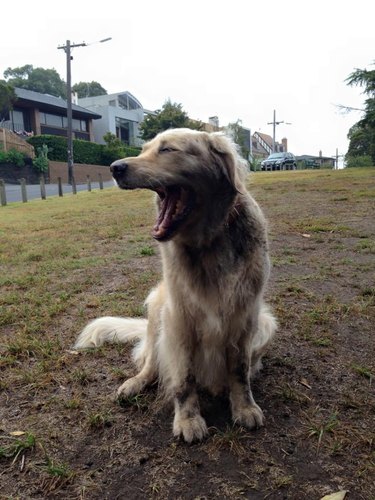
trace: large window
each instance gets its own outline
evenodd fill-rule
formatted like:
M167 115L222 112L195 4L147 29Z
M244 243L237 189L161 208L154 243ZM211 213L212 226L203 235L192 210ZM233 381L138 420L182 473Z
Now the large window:
M65 116L55 114L40 112L40 123L43 125L47 125L51 127L67 128L67 117ZM72 126L73 130L87 132L87 120L72 119Z
M119 117L116 117L116 136L123 142L127 144L130 144L134 136L134 129L133 131L134 126L133 122L130 121Z

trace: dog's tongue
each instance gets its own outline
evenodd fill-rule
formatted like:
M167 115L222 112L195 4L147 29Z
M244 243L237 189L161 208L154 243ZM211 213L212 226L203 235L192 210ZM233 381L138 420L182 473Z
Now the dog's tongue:
M177 204L180 198L180 189L176 188L168 191L167 195L162 202L160 212L156 223L153 229L152 233L153 237L158 239L163 238L168 231L173 219L173 215L174 215L177 209Z

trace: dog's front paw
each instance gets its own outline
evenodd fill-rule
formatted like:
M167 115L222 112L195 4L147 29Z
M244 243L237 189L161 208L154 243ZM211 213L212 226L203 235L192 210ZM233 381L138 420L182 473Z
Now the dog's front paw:
M141 379L136 376L127 380L118 388L117 393L117 398L122 399L130 397L140 393L144 389L145 385L144 380Z
M173 425L173 433L175 437L183 436L184 440L188 443L195 441L202 440L208 433L207 426L204 419L198 414L191 417L183 418L179 416L175 415Z
M232 412L232 417L235 424L241 425L250 429L257 428L263 426L264 420L263 412L259 406L255 404L234 409Z

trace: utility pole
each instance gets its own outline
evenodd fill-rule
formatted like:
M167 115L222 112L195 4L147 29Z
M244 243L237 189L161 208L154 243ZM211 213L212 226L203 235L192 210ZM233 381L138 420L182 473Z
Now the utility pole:
M67 82L67 155L68 177L68 183L72 185L74 184L74 173L73 168L74 164L73 145L72 111L72 95L71 72L71 61L73 58L71 55L71 49L78 47L84 47L90 45L85 42L78 44L71 44L70 40L66 40L66 45L58 46L57 49L63 49L66 54ZM102 43L111 40L110 37L93 43Z
M272 153L275 153L276 135L276 125L278 125L285 122L285 121L276 121L276 110L274 110L273 113L273 122L269 122L266 124L272 124L273 126L273 138L272 149ZM288 124L286 125L291 125L291 123L287 122L284 123Z
M72 117L72 96L71 73L71 62L72 58L71 53L71 49L77 47L84 46L88 45L84 42L80 44L71 44L70 40L66 40L66 45L57 47L58 49L62 49L66 52L67 92L67 155L68 177L68 183L73 185L74 178L73 165L74 167L73 144Z

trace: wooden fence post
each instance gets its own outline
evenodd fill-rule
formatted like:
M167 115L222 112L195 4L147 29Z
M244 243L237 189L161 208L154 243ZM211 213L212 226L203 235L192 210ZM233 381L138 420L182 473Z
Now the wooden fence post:
M40 182L41 198L44 200L46 200L46 194L45 181L43 176L40 177Z
M7 151L7 142L6 137L5 126L3 129L3 148L6 153Z
M72 176L72 192L75 196L77 193L76 184L74 176Z
M99 184L100 190L103 190L103 180L102 175L101 173L97 174L99 175Z
M5 187L5 183L3 179L0 179L0 195L1 205L3 206L7 205L6 194Z
M91 192L91 184L90 175L87 175L87 183L88 191Z
M63 196L62 179L61 177L58 177L58 191L59 197L62 197Z
M26 203L28 201L27 198L26 181L25 178L21 178L20 181L21 189L22 199L23 203Z

